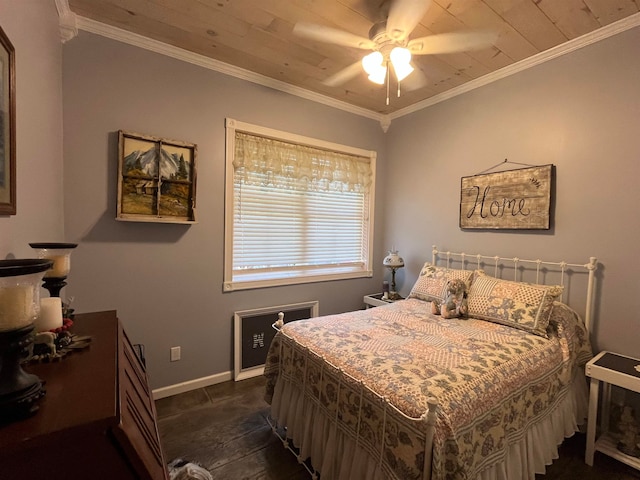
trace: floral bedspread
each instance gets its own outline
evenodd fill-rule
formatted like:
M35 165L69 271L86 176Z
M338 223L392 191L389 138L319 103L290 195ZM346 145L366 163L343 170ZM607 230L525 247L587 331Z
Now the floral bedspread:
M380 401L380 396L408 417L420 418L427 409L427 398L434 397L438 402L432 469L433 479L473 479L484 469L503 458L508 444L521 439L525 428L544 416L565 397L576 366L585 364L592 355L586 331L576 313L561 303L554 306L548 339L506 326L475 319L444 319L430 314L430 303L415 299L407 299L386 306L288 323L276 335L270 347L265 370L267 381L266 400L270 403L279 378L295 385L329 418L338 418L340 431L352 438L374 458L379 458L385 476L402 479L421 478L424 458L424 423L408 419Z

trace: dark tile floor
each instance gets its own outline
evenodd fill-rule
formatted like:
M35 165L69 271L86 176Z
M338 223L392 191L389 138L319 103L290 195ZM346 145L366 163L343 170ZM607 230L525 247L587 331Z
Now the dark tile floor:
M227 382L156 401L160 433L167 462L179 458L197 463L211 472L214 479L234 480L238 479L285 480L308 479L309 475L291 454L284 450L281 442L272 432L266 420L269 410L263 398L264 386L264 377L257 377L240 382Z
M243 479L280 480L305 480L310 477L303 466L299 465L293 455L284 449L280 441L272 432L266 420L269 409L263 398L264 380L261 376L239 382L232 381L158 400L156 404L161 438L167 461L180 458L197 463L210 471L214 479L237 480ZM564 442L560 449L560 458L548 467L546 475L537 475L535 480L640 480L640 472L596 451L594 468L584 464L585 435L577 434Z

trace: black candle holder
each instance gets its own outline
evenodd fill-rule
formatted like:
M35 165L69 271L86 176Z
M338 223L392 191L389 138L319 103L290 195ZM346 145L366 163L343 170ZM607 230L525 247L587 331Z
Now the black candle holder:
M78 246L74 243L63 243L46 242L42 243L29 243L31 247L38 251L38 257L52 260L53 264L52 268L44 276L43 287L48 290L51 297L60 297L60 292L63 287L67 285L66 279L70 269L70 252Z
M63 287L67 285L66 280L67 276L64 277L45 277L43 280L43 287L49 291L50 297L60 297L60 292Z
M37 409L36 401L45 394L42 382L37 376L25 372L22 368L21 363L33 341L34 321L39 313L39 284L44 274L53 264L52 260L40 259L24 259L20 260L0 260L0 420L4 422L25 417L34 413Z
M0 359L2 367L0 371L0 418L7 420L17 419L29 416L36 412L38 408L36 401L46 394L40 378L23 370L20 362L25 358L29 347L33 341L33 323L25 327L15 330L0 332Z

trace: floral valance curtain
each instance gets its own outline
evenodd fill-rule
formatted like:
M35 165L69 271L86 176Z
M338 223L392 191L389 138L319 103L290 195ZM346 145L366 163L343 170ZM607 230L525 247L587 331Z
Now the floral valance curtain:
M346 191L368 193L372 179L372 170L369 158L296 144L236 131L235 136L235 156L233 161L235 181L252 185L263 185L281 188L294 188L298 186L316 191Z

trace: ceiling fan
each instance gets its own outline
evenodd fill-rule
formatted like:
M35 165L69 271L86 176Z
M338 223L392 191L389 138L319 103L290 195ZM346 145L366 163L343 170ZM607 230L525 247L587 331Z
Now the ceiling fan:
M497 38L497 33L488 31L473 31L438 34L412 39L408 39L411 33L422 19L430 6L432 0L385 0L382 5L384 19L373 24L369 32L369 39L346 31L312 23L300 22L294 26L293 33L298 36L318 41L366 50L373 50L359 61L341 70L324 80L323 84L333 87L341 85L360 74L364 68L370 81L382 85L387 84L387 106L389 102L389 88L390 70L392 69L398 84L398 96L400 96L400 82L404 80L416 69L411 64L412 55L442 54L474 50L491 46ZM412 90L426 85L427 81L420 69L408 86Z

